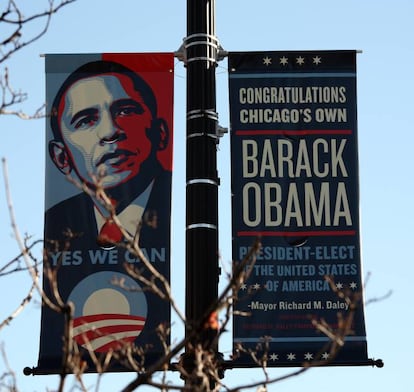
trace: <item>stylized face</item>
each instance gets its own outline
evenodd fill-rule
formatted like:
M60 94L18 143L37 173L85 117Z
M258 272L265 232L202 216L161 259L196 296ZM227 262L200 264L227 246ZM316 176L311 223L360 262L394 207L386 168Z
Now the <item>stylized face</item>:
M127 76L118 74L104 74L78 80L69 88L64 96L58 109L60 127L62 138L75 170L81 179L88 183L93 183L93 176L99 177L105 188L113 187L134 177L139 173L142 164L151 154L153 146L147 134L151 127L152 115L139 92L134 90L132 82Z

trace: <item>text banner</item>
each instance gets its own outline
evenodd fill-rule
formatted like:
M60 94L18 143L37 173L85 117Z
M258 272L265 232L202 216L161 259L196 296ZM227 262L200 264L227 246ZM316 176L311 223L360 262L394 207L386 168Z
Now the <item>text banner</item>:
M238 315L234 317L234 350L238 362L254 364L252 359L242 348L267 353L268 366L299 365L307 361L328 359L338 364L365 361L367 357L365 326L362 302L361 260L360 255L356 92L356 51L292 52L229 53L229 72L231 136L233 240L233 259L239 262L246 258L254 242L258 239L262 246L250 275L240 289L235 309ZM341 317L351 322L344 346L334 358L328 345L330 338L315 327L315 321L325 320L333 331L341 332Z

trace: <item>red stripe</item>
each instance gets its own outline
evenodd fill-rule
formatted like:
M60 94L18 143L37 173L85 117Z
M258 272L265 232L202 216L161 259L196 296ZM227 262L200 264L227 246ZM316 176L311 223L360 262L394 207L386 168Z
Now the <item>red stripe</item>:
M146 319L145 317L125 314L98 314L94 315L91 315L81 316L74 319L73 323L74 327L85 324L93 323L93 322L111 319L134 320L141 321L145 321Z
M125 347L127 343L132 343L135 339L135 337L128 337L121 340L113 341L106 344L94 350L97 352L106 352L110 350L111 349L115 350L119 350Z
M86 331L73 336L77 343L82 345L93 340L101 337L124 332L135 331L137 337L142 330L144 326L128 325L122 325L118 326L108 326Z
M250 136L271 135L351 135L353 130L238 130L234 132L236 136Z
M270 236L279 237L283 237L306 236L352 236L356 235L356 230L339 230L337 231L303 231L297 232L275 231L241 231L237 232L237 236L243 237L241 236L266 237Z

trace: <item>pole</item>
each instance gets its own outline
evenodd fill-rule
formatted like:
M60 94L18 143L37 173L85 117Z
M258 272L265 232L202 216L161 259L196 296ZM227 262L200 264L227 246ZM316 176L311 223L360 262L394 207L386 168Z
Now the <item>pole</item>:
M216 82L215 78L218 44L215 35L215 0L187 0L187 35L185 42L187 77L187 158L186 181L186 315L187 323L186 336L191 338L184 357L190 371L194 361L193 347L200 345L217 353L216 332L206 329L196 334L191 332L200 327L200 321L206 318L208 312L218 295L218 189L217 160L216 153L218 140L217 129L218 120L216 110Z

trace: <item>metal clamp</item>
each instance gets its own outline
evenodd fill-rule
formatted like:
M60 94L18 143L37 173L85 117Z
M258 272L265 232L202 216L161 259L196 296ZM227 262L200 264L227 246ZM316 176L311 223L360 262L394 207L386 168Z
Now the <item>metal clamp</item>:
M185 65L190 62L197 61L206 61L210 62L215 63L222 60L228 56L228 52L223 49L219 42L218 38L214 35L203 33L196 33L198 34L193 34L184 38L183 43L179 48L174 54L179 61L183 61ZM189 59L187 55L187 49L198 45L204 45L208 47L207 50L208 55L204 56L194 56ZM191 40L196 39L193 41Z
M195 109L197 110L192 110L188 112L187 113L187 120L197 119L198 118L209 118L209 119L217 121L218 119L218 114L215 110L211 109Z
M187 185L202 184L208 184L217 186L219 185L218 181L210 179L204 178L202 179L195 179L189 180L187 181Z
M200 228L209 229L217 230L217 225L212 224L208 223L197 223L195 224L191 224L186 227L187 230L198 229Z

